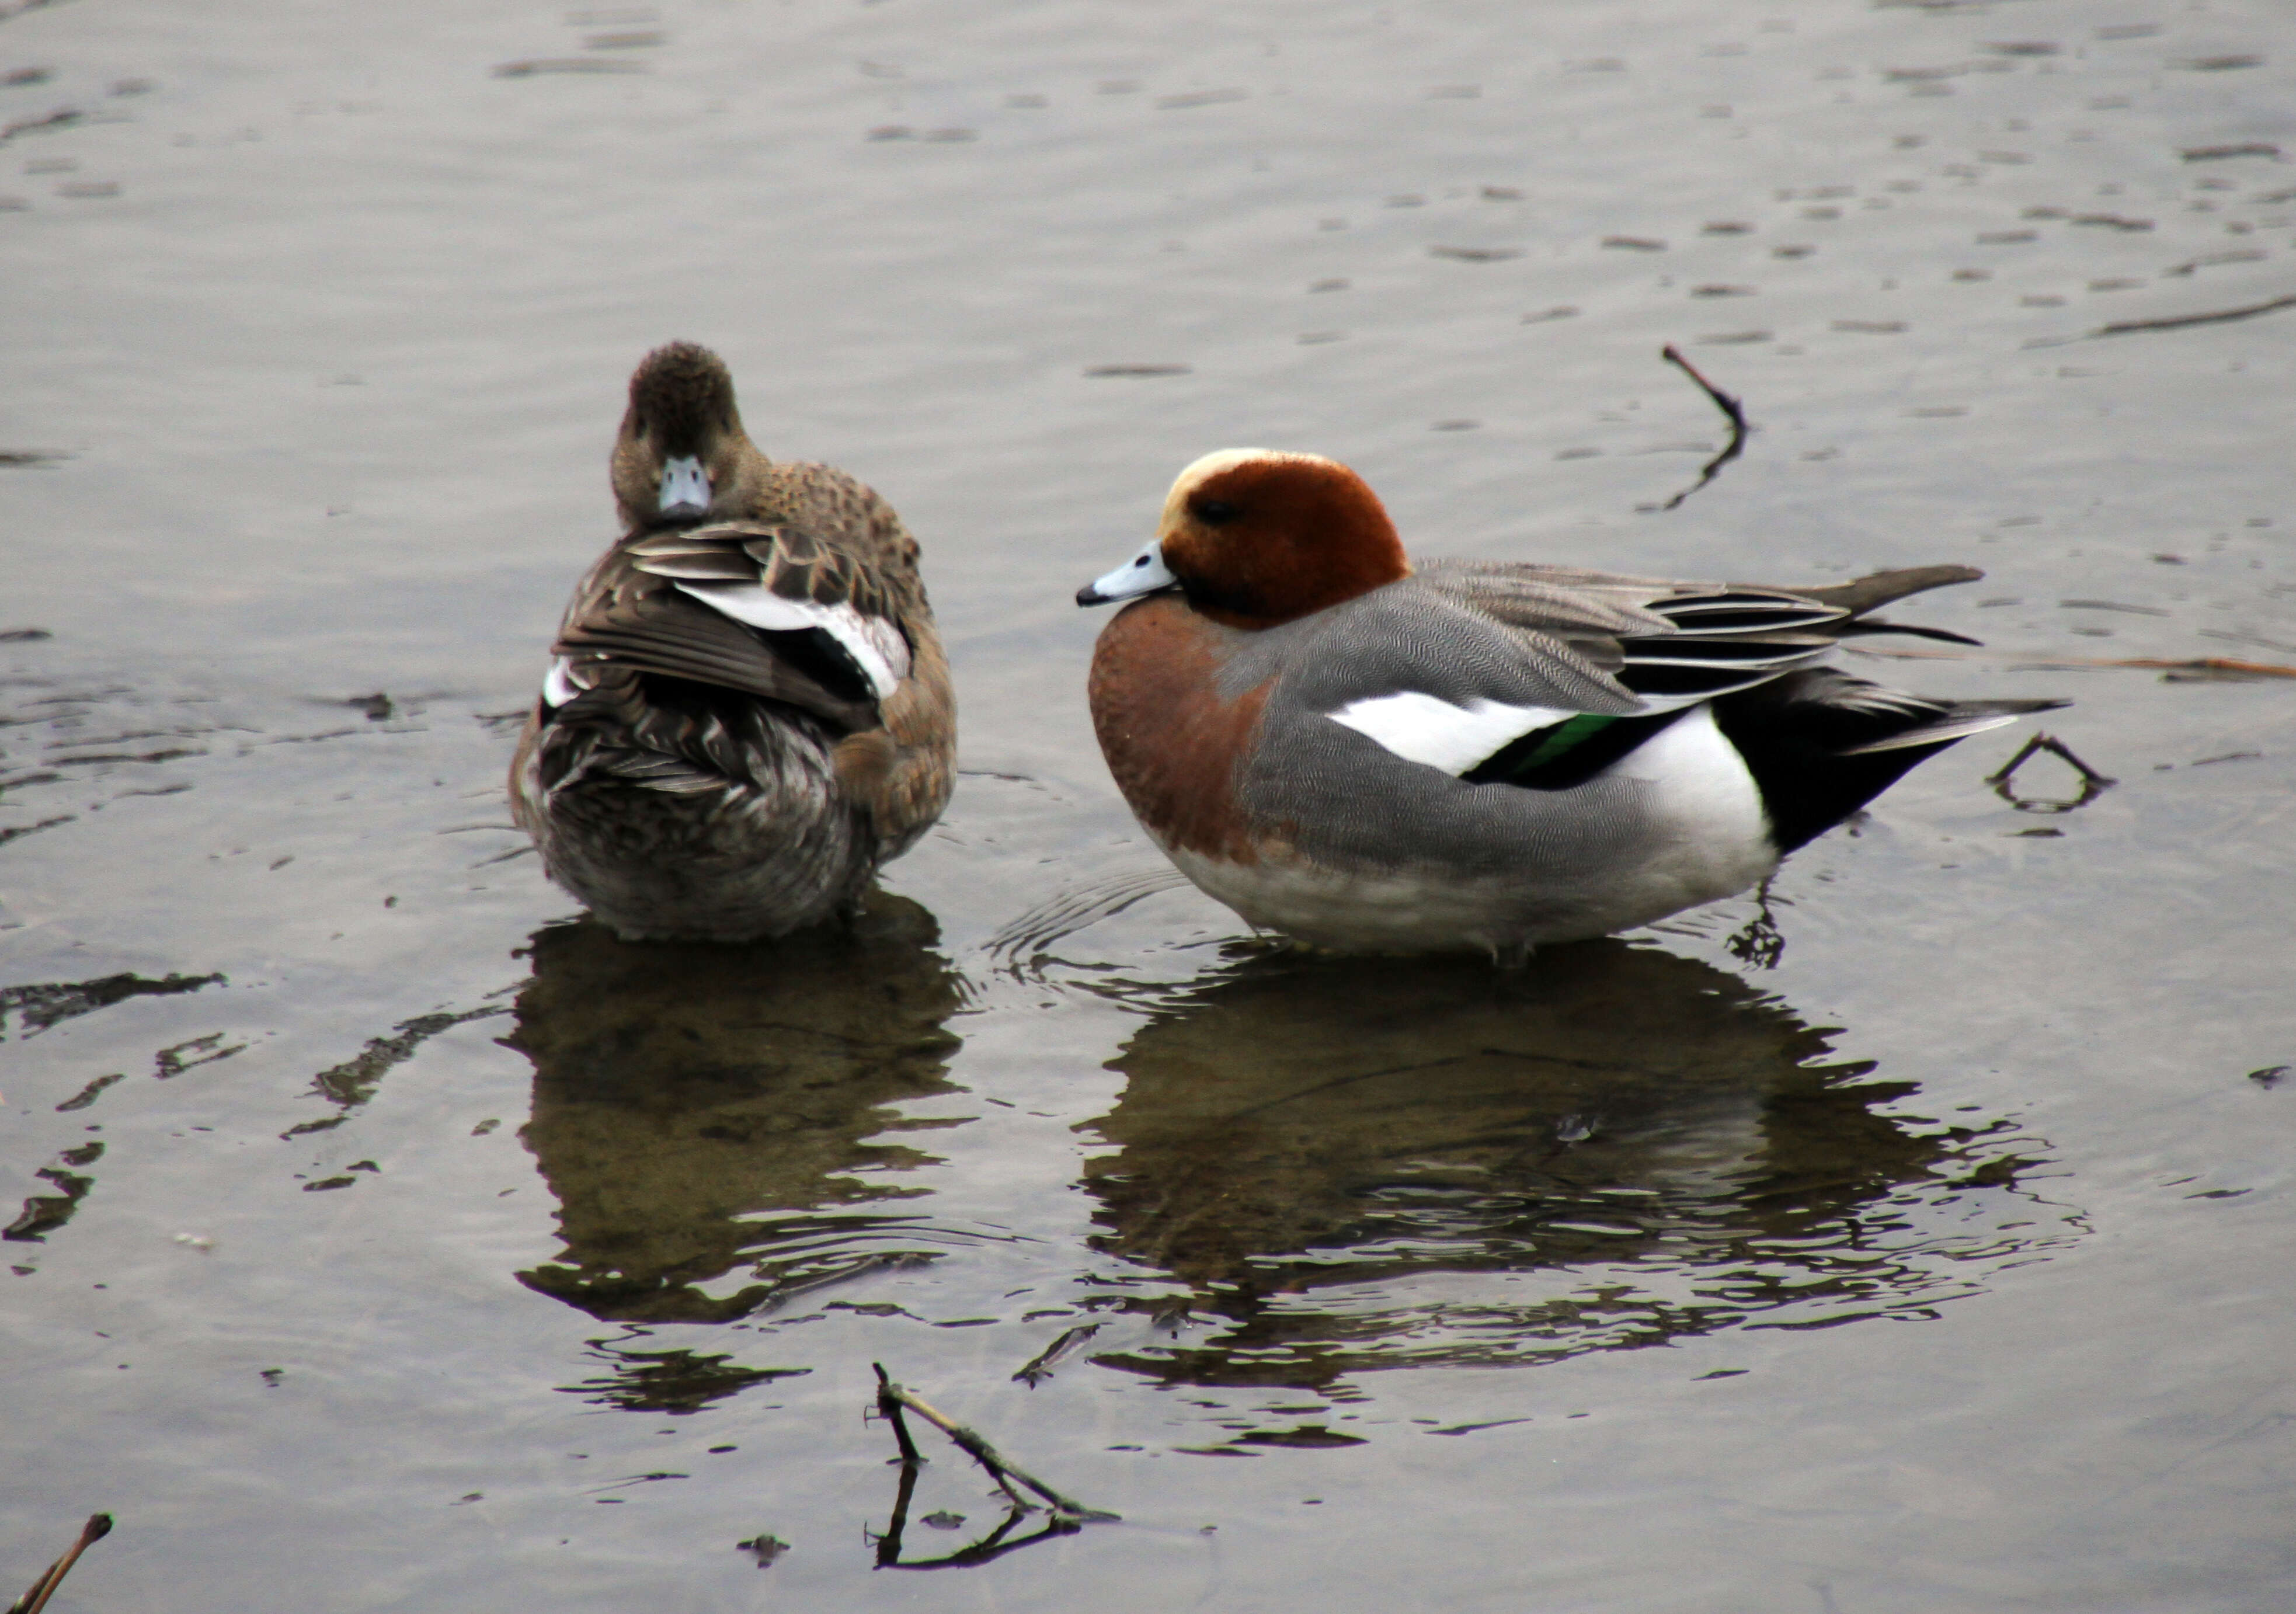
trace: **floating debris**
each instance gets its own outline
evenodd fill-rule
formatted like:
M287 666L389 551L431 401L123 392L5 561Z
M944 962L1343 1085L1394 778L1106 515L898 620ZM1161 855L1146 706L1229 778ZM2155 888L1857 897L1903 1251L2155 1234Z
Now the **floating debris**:
M22 135L53 130L70 126L83 120L86 115L78 109L63 108L44 116L22 119L0 127L0 143L4 143Z
M1160 110L1176 110L1235 102L1248 98L1250 93L1244 89L1229 87L1169 94L1157 97L1153 104Z
M584 75L637 74L650 71L648 64L639 61L592 57L526 59L497 64L491 71L495 78L521 78L555 74Z
M1042 1352L1013 1375L1013 1381L1033 1388L1049 1377L1055 1366L1100 1331L1101 1323L1083 1323L1065 1330Z
M2199 268L2218 266L2228 264L2262 260L2269 255L2266 251L2257 249L2242 249L2207 254L2161 271L2162 277L2192 276Z
M2196 314L2113 323L2098 328L2090 334L2100 337L2176 329L2246 319L2296 306L2296 293L2257 304Z
M2161 618L2169 617L2173 613L2164 609L2136 605L2102 599L2065 599L2059 602L2060 609L2104 610Z

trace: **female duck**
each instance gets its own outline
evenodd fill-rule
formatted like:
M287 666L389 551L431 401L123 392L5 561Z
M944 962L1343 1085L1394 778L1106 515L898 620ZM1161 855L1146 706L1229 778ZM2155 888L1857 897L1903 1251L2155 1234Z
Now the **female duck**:
M535 838L547 873L622 935L734 940L780 935L849 910L880 865L909 848L938 817L951 792L955 737L954 694L917 567L918 547L890 505L869 487L826 464L772 463L745 436L727 367L708 349L680 342L651 352L635 373L611 469L625 532L578 585L553 648L554 660L510 774L513 816Z
M1517 962L1532 945L1604 935L1751 888L1790 852L1849 815L1918 762L1961 739L2061 700L1949 701L1899 693L1814 664L1842 636L1874 632L1943 633L1883 624L1868 613L1904 595L1981 575L1968 567L1922 567L1816 588L1682 583L1548 566L1435 561L1414 571L1381 503L1353 471L1320 456L1248 448L1211 454L1184 470L1168 497L1157 537L1128 562L1078 592L1084 606L1140 595L1102 632L1092 665L1089 704L1113 777L1144 828L1190 881L1253 923L1336 950L1401 953L1474 948Z

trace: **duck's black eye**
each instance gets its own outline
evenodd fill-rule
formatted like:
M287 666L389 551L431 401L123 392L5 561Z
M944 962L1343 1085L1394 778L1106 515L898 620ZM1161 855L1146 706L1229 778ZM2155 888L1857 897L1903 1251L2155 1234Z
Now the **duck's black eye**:
M1220 526L1235 520L1242 512L1241 506L1232 502L1218 499L1199 499L1192 502L1190 508L1193 514L1199 520L1209 525Z

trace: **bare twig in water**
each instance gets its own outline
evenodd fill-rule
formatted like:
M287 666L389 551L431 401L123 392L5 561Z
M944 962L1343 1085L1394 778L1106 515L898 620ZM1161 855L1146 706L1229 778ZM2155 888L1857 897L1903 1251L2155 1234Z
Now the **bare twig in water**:
M2006 765L1985 781L1994 786L1997 795L2021 811L2051 814L2067 813L2084 807L2118 782L2094 769L2061 741L2044 733L2030 735ZM2014 792L2014 777L2019 768L2032 757L2044 753L2055 756L2076 770L2081 782L2079 796L2068 799L2021 797Z
M882 1366L877 1366L881 1389L877 1409L881 1415L887 1417L896 1436L898 1460L905 1469L904 1487L897 1512L906 1503L908 1490L913 1484L914 1470L925 1461L910 1436L899 1402L890 1400L885 1392L886 1378Z
M908 1445L903 1430L904 1454L899 1465L901 1470L894 1507L887 1529L878 1539L876 1562L878 1567L896 1567L898 1563L908 1510L914 1493L920 1460L913 1456L914 1447Z
M1742 453L1749 430L1740 400L1715 387L1670 344L1662 348L1661 358L1681 369L1727 417L1733 429L1726 446L1704 465L1697 480L1661 504L1643 508L1661 512L1675 510L1689 496L1711 482L1721 469Z
M2193 315L2112 323L2100 327L2091 334L2100 337L2169 330L2242 320L2296 306L2296 295L2288 295L2258 304Z
M78 1540L10 1610L8 1614L39 1614L83 1552L111 1531L114 1523L111 1515L99 1512L91 1516L85 1525Z
M2101 787L2113 785L2117 781L2102 774L2087 764L2061 741L2045 733L2030 735L2011 760L1994 774L1988 776L1987 782L1997 784L2008 782L2022 764L2034 755L2045 752L2058 757L2074 768L2085 781Z
M902 1418L903 1408L914 1413L947 1435L956 1445L975 1459L1023 1510L1029 1505L1013 1490L1013 1480L1046 1500L1058 1514L1081 1521L1114 1520L1119 1516L1092 1509L1053 1489L1004 1458L981 1435L954 1421L910 1391L891 1381L882 1364L873 1364L879 1381L878 1410L894 1424L905 1465L917 1462L914 1444L908 1439Z
M1028 1518L1032 1510L1016 1504L996 1528L979 1541L939 1558L904 1561L900 1556L907 1510L914 1489L915 1470L904 1464L901 1487L888 1529L876 1538L876 1567L912 1570L975 1566L1051 1537L1076 1534L1082 1527L1078 1521L1065 1515L1049 1514L1042 1528L1026 1536L1011 1536L1011 1531Z

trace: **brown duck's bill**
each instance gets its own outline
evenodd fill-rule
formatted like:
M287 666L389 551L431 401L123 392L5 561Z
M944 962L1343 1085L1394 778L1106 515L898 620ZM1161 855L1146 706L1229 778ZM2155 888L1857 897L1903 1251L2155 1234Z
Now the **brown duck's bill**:
M709 477L697 457L688 455L670 459L664 463L660 482L660 513L666 519L679 520L698 520L707 515L712 494Z

